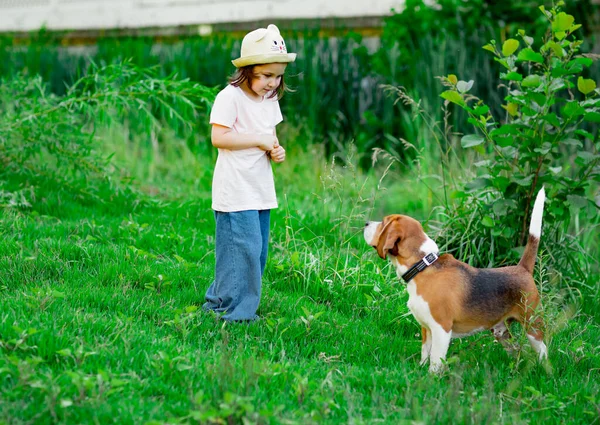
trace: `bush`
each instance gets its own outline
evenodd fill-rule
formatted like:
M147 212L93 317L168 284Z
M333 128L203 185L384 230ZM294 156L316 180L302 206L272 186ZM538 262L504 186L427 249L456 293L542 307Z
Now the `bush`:
M116 173L109 157L104 156L96 135L97 131L109 125L112 120L127 121L139 132L156 133L164 121L184 135L197 129L197 122L205 124L206 118L198 120L198 116L214 98L214 90L174 77L158 78L152 69L137 68L128 61L95 69L70 87L64 96L51 94L40 76L31 78L20 75L0 81L0 187L4 187L2 198L11 205L26 206L50 194L66 193L79 198L101 200L122 189L130 188L125 175Z
M544 185L548 196L544 214L545 234L542 241L552 256L554 267L582 281L588 279L590 263L596 263L568 232L577 229L570 220L574 216L593 225L598 209L594 196L600 181L598 126L600 119L600 91L593 80L583 77L584 73L596 57L579 53L582 42L573 35L580 26L575 24L573 16L561 11L560 4L550 10L540 8L550 27L546 37L539 42L522 30L501 44L493 40L482 48L491 52L505 71L500 73L501 87L506 90L503 107L507 113L503 119L496 118L482 100L470 94L474 81L461 81L453 74L441 80L448 89L441 94L447 104L454 104L467 113L468 121L479 131L462 137L462 148L475 150L480 158L474 164L476 177L451 194L456 203L449 213L452 231L465 235L478 235L469 244L459 243L457 249L459 257L469 257L481 265L500 264L511 261L521 253L513 248L523 246L526 241L532 205L538 190Z

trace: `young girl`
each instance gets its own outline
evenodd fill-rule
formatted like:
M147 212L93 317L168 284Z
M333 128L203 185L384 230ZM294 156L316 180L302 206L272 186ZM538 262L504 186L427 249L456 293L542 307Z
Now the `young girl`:
M295 60L296 54L288 53L284 42L275 24L250 32L244 37L241 47L241 57L232 62L238 70L230 80L230 84L217 95L210 116L212 145L218 148L218 156L213 177L212 202L216 223L216 256L215 279L207 291L204 309L222 313L221 319L233 321L254 320L261 296L261 282L267 258L270 221L270 210L277 207L271 161L281 164L285 159L285 151L278 141L274 127L283 120L278 101L286 89L283 77L287 64Z

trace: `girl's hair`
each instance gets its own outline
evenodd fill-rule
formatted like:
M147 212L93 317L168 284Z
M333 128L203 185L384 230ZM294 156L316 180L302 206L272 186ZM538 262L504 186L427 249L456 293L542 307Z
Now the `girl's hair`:
M254 69L256 65L251 65L247 66L238 68L234 74L229 78L229 83L234 86L238 87L243 84L246 84L251 89L251 84L254 77ZM282 75L279 86L275 89L272 92L268 97L269 99L276 97L277 99L281 99L285 92L289 92L293 91L285 84L284 79L284 75Z

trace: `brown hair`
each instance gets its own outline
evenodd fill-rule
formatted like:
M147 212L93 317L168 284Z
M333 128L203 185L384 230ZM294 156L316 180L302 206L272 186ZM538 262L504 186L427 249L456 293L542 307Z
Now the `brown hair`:
M252 80L254 79L254 69L256 65L249 65L247 66L238 68L234 74L229 78L229 83L234 86L237 87L245 83L251 89ZM284 79L284 75L282 75L279 86L275 89L272 92L267 98L274 98L281 99L285 92L289 92L293 91L285 84Z

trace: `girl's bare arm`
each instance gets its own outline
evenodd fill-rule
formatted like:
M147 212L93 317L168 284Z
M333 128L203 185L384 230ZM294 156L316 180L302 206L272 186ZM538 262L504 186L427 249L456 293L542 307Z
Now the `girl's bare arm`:
M230 128L216 124L212 125L211 137L212 145L218 148L232 150L240 150L254 147L258 147L263 150L267 151L272 150L277 142L276 136L272 135L265 135L243 134L235 132Z

